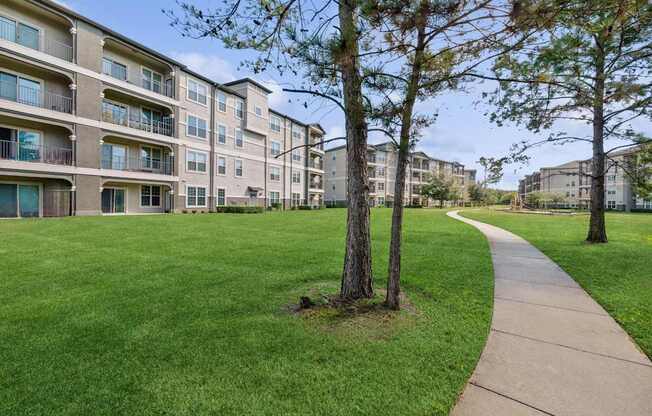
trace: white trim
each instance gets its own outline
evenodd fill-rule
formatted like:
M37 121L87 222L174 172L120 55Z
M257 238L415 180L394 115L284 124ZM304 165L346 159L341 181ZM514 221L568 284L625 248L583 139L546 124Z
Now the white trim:
M240 128L235 128L234 131L234 147L239 149L243 149L244 147L245 141L245 137L244 130L243 130ZM241 139L242 145L240 146L238 146L238 132L240 132L242 136L242 141Z
M208 107L209 98L209 93L210 93L209 89L207 85L187 75L186 76L186 99L190 102L200 105L204 107ZM206 93L205 95L206 99L206 103L203 103L198 100L196 101L190 98L190 88L188 83L193 82L199 86L204 86ZM197 92L198 98L199 96L199 92Z
M228 199L226 189L225 187L218 187L216 188L215 197L215 204L217 207L226 206L228 205ZM218 202L219 200L219 192L221 189L224 193L224 204L220 205Z
M277 166L270 166L269 169L269 180L272 182L280 182L281 180L281 168ZM277 169L278 171L278 179L273 179L272 176L272 169Z
M185 207L188 208L206 208L208 204L209 195L207 187L202 185L186 184L185 187ZM190 205L188 202L188 189L189 187L199 189L204 189L205 195L204 197L205 201L204 205ZM196 194L195 193L195 198L198 199L198 190Z
M228 160L226 156L224 156L216 155L216 159L215 171L217 176L225 176L227 175L228 165ZM218 163L220 159L224 159L224 173L220 173L219 171L219 167Z
M237 178L245 178L245 173L244 160L239 158L235 158L237 159L234 159L234 177ZM241 164L241 170L242 175L239 176L236 174L237 170L237 164L238 160Z
M228 126L224 124L218 123L217 125L216 132L217 130L216 139L216 143L220 145L226 145L228 136ZM220 142L219 135L220 137L220 128L223 127L224 129L224 142Z
M129 82L130 84L134 84L132 83L129 76L130 75L130 71L129 64L121 62L117 60L110 56L106 56L104 53L104 48L102 49L101 64L101 69L100 73L104 75L106 75L110 77L124 82ZM105 59L110 61L114 64L116 64L121 65L125 67L125 71L126 79L123 80L119 78L114 77L110 74L107 74L103 72L103 60L106 60Z
M187 137L195 138L197 139L206 141L210 134L209 126L207 120L194 114L195 113L186 112L186 121L185 125L186 127L185 131ZM193 117L198 120L197 125L197 133L199 133L199 120L203 121L205 125L206 137L202 137L198 135L193 135L189 133L189 129L190 125L189 118Z
M216 110L221 113L227 113L228 109L228 98L226 93L222 91L218 90L216 96ZM224 110L220 110L220 102L219 98L222 96L224 97Z
M150 208L161 208L161 204L163 197L163 190L161 186L162 185L146 184L140 184L139 191L139 208L145 209ZM159 204L157 205L149 205L143 206L142 203L142 190L143 186L148 186L151 188L158 187L159 189ZM151 204L152 198L152 193L150 188L150 194L149 198Z
M246 105L245 100L238 98L235 99L234 112L234 117L238 120L243 120L246 112ZM238 115L238 104L239 104L242 103L242 115L240 118Z
M185 172L190 173L208 174L208 167L210 158L208 153L203 151L186 148L185 155ZM205 164L206 168L206 170L202 171L198 170L194 170L188 169L188 156L190 152L198 154L203 154L206 158Z
M144 89L149 91L156 92L152 89L148 89L146 88L141 84L143 84L144 78L143 69L145 69L151 72L152 74L152 87L154 84L153 79L154 74L159 75L161 78L161 82L160 84L161 90L158 94L166 95L164 94L165 86L165 78L163 74L148 67L143 65L140 65L140 84L139 86Z

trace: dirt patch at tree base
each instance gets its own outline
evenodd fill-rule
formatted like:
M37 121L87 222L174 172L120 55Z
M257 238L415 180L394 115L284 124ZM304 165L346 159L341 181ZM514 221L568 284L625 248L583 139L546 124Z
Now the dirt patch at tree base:
M374 340L387 340L394 336L404 329L414 326L419 319L419 312L402 292L400 298L401 310L397 311L389 309L384 305L385 290L377 290L373 298L354 301L343 299L336 295L321 293L315 290L300 298L299 302L290 306L291 312L301 318L307 325L320 331L328 333L338 337Z

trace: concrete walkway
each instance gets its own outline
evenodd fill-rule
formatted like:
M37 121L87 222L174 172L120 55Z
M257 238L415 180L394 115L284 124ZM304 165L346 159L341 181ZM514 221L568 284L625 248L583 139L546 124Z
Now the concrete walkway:
M447 215L477 227L489 240L493 260L495 280L494 307L491 331L479 362L451 416L519 416L564 415L652 416L652 363L637 347L623 330L574 280L552 261L525 240L500 228L460 217L455 210Z

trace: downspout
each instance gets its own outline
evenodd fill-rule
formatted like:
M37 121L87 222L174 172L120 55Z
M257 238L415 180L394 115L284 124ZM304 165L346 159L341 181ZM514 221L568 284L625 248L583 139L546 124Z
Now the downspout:
M211 93L210 116L209 118L210 122L210 132L209 136L210 142L210 155L209 159L210 163L210 168L208 169L209 175L209 212L216 212L216 191L214 187L215 177L215 105L215 99L217 95L217 85L213 83Z

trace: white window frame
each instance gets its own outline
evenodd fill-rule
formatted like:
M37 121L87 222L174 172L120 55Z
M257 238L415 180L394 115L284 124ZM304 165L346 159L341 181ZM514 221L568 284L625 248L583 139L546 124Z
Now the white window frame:
M293 184L300 184L301 182L301 172L297 171L293 171L292 174L292 178L291 180ZM298 178L298 180L294 180L297 178Z
M209 94L209 89L207 85L195 80L191 78L187 78L186 83L186 97L188 101L198 104L207 108L208 104ZM196 92L197 96L197 100L193 100L190 96L191 89L190 85L191 83L195 84L197 88ZM200 96L199 91L199 87L203 87L205 91L206 102L202 103L199 99Z
M277 141L273 140L271 140L270 143L270 153L272 156L276 156L280 155L281 151L281 143ZM277 145L277 148L275 148L275 145Z
M234 146L238 148L244 148L245 137L244 132L243 130L239 128L235 128L234 141ZM241 141L240 139L241 145L238 145L238 135L242 136L241 137Z
M221 91L218 91L217 96L217 110L222 113L226 113L227 111L227 97L225 93ZM224 109L220 109L223 104ZM223 97L223 102L222 100Z
M255 105L254 106L254 113L257 117L262 118L264 118L263 114L263 110L262 107Z
M209 160L208 153L201 151L189 149L186 149L186 161L185 165L186 169L186 172L195 173L205 174L207 171ZM193 153L197 155L204 155L205 159L205 160L204 164L205 168L203 171L199 170L195 170L189 169L188 165L189 161L189 156L192 152ZM197 168L199 167L199 162L195 161Z
M217 140L217 144L224 145L226 144L228 136L228 128L226 125L222 124L218 124L217 129L216 128L217 132L216 138ZM224 142L220 141L220 134L222 128L224 131Z
M161 73L150 68L146 66L141 65L141 87L153 92L160 94L165 94L165 78L162 73ZM142 84L145 78L144 71L146 70L152 73L152 78L151 82L153 87L149 89L145 88ZM161 79L159 92L157 92L153 89L154 81L154 75L158 75Z
M244 178L245 176L244 174L245 170L244 163L243 159L235 159L234 162L234 176L237 178ZM241 173L239 176L237 173L237 168L238 162L240 163L240 167Z
M241 99L237 99L235 100L234 113L234 117L239 120L243 120L244 119L245 109L245 101ZM239 115L237 114L242 113Z
M216 159L216 174L220 176L226 176L227 172L228 165L227 158L224 156L217 156ZM219 170L219 162L220 160L224 160L224 173L220 173Z
M227 204L227 199L226 188L220 187L219 186L216 190L215 199L216 206L226 206ZM224 195L223 196L223 200L224 198L223 204L220 204L219 201L219 195L220 191L222 191Z
M162 203L163 195L163 190L161 185L141 184L140 189L139 196L139 200L140 208L160 208ZM143 187L146 186L150 188L149 201L149 205L142 205L143 191ZM153 195L152 191L154 187L159 188L159 205L152 205Z
M299 162L302 160L302 153L300 148L298 149L294 149L292 152L292 157L291 155L292 161Z
M293 192L291 196L291 202L292 206L300 206L302 198L301 197L301 193L299 192ZM294 198L297 197L298 195L298 198Z
M280 167L276 166L270 166L269 173L269 180L275 182L280 182L281 178L281 171ZM277 174L272 173L277 171Z
M203 140L207 139L209 133L207 120L200 117L191 113L187 113L186 118L186 136ZM190 119L191 117L197 120L196 131L197 129L197 135L190 134L190 130L191 124ZM201 120L205 126L204 130L206 135L203 137L199 135L200 130L199 126Z
M208 195L207 188L204 186L196 185L192 185L188 184L186 187L186 208L203 208L207 207ZM196 193L195 194L195 204L191 205L189 202L190 195L189 188L194 188ZM199 201L199 189L204 189L204 204L202 205L197 204Z
M269 196L268 194L269 202L269 206L271 206L274 204L280 204L281 202L281 196L279 191L269 191ZM272 197L272 194L274 194L278 197L277 198L275 201Z
M277 116L271 114L270 119L270 130L280 133L281 129L281 118ZM278 126L278 128L275 127Z
M129 82L130 76L129 78L130 70L129 65L125 63L116 60L112 57L102 55L104 56L100 59L109 61L113 64L117 64L125 67L125 79L123 80L119 78L114 77L112 74L108 74L104 72L103 71L103 62L101 63L102 65L102 69L101 73L110 77L124 82Z

